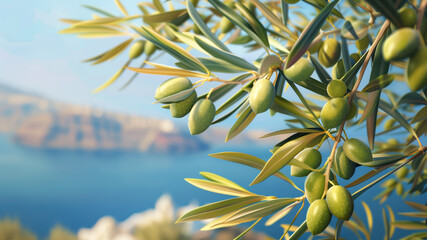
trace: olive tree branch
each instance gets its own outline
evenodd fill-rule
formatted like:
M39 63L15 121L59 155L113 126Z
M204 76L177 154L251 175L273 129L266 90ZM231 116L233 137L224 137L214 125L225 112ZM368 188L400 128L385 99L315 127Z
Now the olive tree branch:
M418 13L417 26L416 25L417 30L420 30L421 28L422 21L427 5L427 0L423 0L420 5L418 9Z

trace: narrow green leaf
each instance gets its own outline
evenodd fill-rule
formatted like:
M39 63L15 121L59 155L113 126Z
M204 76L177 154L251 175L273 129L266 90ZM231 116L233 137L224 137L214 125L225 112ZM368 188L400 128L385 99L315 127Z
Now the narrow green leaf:
M106 16L109 17L115 17L114 15L108 12L103 10L96 7L95 7L88 5L81 5L84 7L91 10Z
M340 219L339 218L336 224L335 237L334 239L336 240L340 240L340 236L344 221Z
M315 68L316 72L320 79L324 84L328 84L329 82L332 78L329 74L324 68L313 55L310 55L310 59L312 63Z
M360 163L360 164L367 167L377 167L394 163L403 159L407 157L407 155L399 155L401 154L393 156L385 157L379 157L373 159L375 160L370 162Z
M221 183L209 181L210 180L196 179L186 178L185 180L191 184L195 186L204 190L213 192L226 195L239 196L254 196L254 194L248 191L244 191L239 188L235 188Z
M395 7L393 3L389 0L383 0L379 1L375 0L366 0L366 2L367 2L378 11L380 12L396 26L400 28L401 26L402 28L402 23L396 8Z
M216 124L225 120L235 113L237 110L245 108L243 107L247 102L248 98L247 96L244 100L233 109L226 114L225 114L221 117L212 122L212 124L210 125Z
M282 17L282 21L285 26L287 26L288 19L289 13L289 5L283 0L281 0L281 9Z
M156 8L159 12L164 12L165 10L160 0L153 0L153 3Z
M93 65L101 63L112 59L117 56L126 49L126 47L133 41L132 37L131 39L129 39L116 46L107 52L101 57L93 63L92 63Z
M427 212L427 206L419 203L409 201L405 201L406 204L415 209L422 212Z
M258 175L253 181L250 185L254 185L263 181L278 171L284 166L290 162L295 156L307 146L313 142L314 142L317 137L324 135L320 133L312 133L302 137L289 142L280 147L272 156L267 162L261 171Z
M270 226L272 225L287 215L294 207L300 203L300 201L296 202L295 202L287 206L281 210L276 213L267 220L265 224L266 226Z
M248 9L242 4L238 2L234 5L239 11L241 14L248 22L254 30L254 31L264 43L267 46L269 46L269 39L266 30L263 25L258 19L257 17L253 15L251 11Z
M319 10L321 10L329 3L325 0L302 0L305 2L313 6ZM344 17L338 10L334 9L332 10L332 14L333 14L338 17L342 19L344 19Z
M343 25L341 29L341 35L342 37L346 37L348 39L354 40L359 39L359 37L352 25L350 21L346 20Z
M207 172L200 172L201 175L208 180L226 185L227 186L244 191L248 191L247 190L232 181L220 176L219 175Z
M318 127L318 124L315 119L309 116L297 106L291 102L281 97L277 96L276 96L272 105L270 108L271 109L277 112L288 115L296 117L300 119L316 126L317 125Z
M296 240L300 238L307 230L307 224L305 220L298 228L290 237L288 240Z
M324 24L331 11L333 10L335 6L340 0L334 0L325 6L319 13L306 27L298 39L295 43L288 56L286 64L286 69L290 67L302 57L308 49L308 48L317 35L319 31Z
M399 106L403 104L408 104L423 105L427 105L427 101L424 97L419 94L415 92L409 92L401 97L398 101L397 104L397 106Z
M283 21L272 12L271 11L267 6L258 0L252 0L252 1L257 7L260 11L272 25L287 33L291 36L295 35L289 29L283 22Z
M226 101L217 109L215 114L217 115L227 109L235 103L241 99L246 95L249 93L243 89L247 88L245 87L251 87L254 81L255 80L252 80L242 88L239 90L231 97Z
M426 228L425 222L407 221L396 221L392 223L396 228L398 228L408 230L425 230Z
M425 107L421 108L413 118L411 122L411 123L415 123L421 121L423 121L427 119L427 106L423 106Z
M349 184L344 187L348 188L353 187L362 183L368 180L379 173L387 169L393 165L394 164L388 164L390 165L385 165L377 168L370 171L364 175L355 180Z
M122 74L125 69L125 67L129 64L131 60L128 60L128 62L126 62L124 66L123 66L107 81L102 85L96 89L92 91L92 93L96 93L103 90L109 86L116 81L118 77Z
M328 84L323 83L312 78L310 78L308 79L303 81L297 82L297 84L315 93L327 98L328 99L330 98L326 91L327 85Z
M239 240L255 226L262 218L259 218L258 220L254 222L251 226L244 231L235 238L232 240Z
M256 113L252 111L251 107L250 106L246 108L246 109L240 116L235 123L231 128L228 133L226 137L225 142L226 142L232 139L242 132L248 125L252 122L256 115Z
M319 133L324 131L323 129L319 128L289 128L291 129L286 129L273 132L265 135L260 138L265 138L279 135L297 133L314 133L319 132Z
M372 230L373 222L373 218L372 211L370 209L368 204L367 204L363 201L362 200L362 204L364 208L368 224L369 230L370 233Z
M371 81L363 88L362 92L371 92L382 89L386 87L393 82L394 78L394 74L385 74L387 75L382 75L376 78L372 81Z
M317 123L317 124L320 128L322 126L319 121L317 117L314 113L310 106L304 97L298 89L293 82L288 80L288 83L297 95L305 107L311 114L313 118ZM286 76L285 77L286 79Z
M232 65L225 61L221 59L217 58L206 57L200 57L202 58L198 58L202 64L208 68L210 72L232 73L237 73L246 72L246 70L242 68ZM186 65L180 62L175 63L175 65L181 68L187 69L190 70L195 70L197 69L192 69L190 68ZM231 84L229 85L234 85L235 87L235 84Z
M187 11L186 9L179 9L177 10L172 10L167 12L153 13L155 14L145 15L143 17L143 21L148 24L157 23L169 22L174 20L188 12Z
M353 79L357 74L359 70L363 64L368 53L368 51L363 55L362 55L360 59L356 62L350 70L346 72L346 74L340 79L345 82L347 86L349 86L351 90L351 83Z

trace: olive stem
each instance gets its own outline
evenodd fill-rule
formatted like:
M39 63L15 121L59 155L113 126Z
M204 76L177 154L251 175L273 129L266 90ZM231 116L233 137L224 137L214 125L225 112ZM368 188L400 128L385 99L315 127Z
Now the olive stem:
M360 84L365 71L372 55L380 40L383 36L385 32L388 28L390 24L390 20L386 20L380 30L375 40L371 46L364 61L357 80L352 90L349 94L348 100L348 104L352 102L355 95ZM329 161L325 172L325 181L324 192L322 198L323 199L326 195L326 193L328 189L328 184L330 173L330 169L332 165L333 157L336 151L338 144L341 140L341 136L346 122L345 120L341 125L336 136L335 142L330 155L328 158Z
M427 0L423 0L420 5L418 9L418 16L416 29L419 30L421 29L422 19L424 15L427 5Z

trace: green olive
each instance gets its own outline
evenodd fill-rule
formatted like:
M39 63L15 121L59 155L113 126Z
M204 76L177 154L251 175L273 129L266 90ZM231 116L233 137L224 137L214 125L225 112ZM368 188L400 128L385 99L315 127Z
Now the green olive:
M143 52L144 50L145 42L141 40L134 42L133 44L130 48L129 53L129 58L132 59L138 58Z
M315 69L314 67L308 59L304 58L301 58L286 70L285 68L283 72L288 79L294 82L298 82L306 80L311 76Z
M222 33L227 33L233 29L234 28L234 24L227 18L226 17L222 17L220 22L220 26L219 24Z
M326 196L326 201L329 209L333 215L340 219L345 221L349 220L353 212L354 207L353 200L351 195L347 189L341 186L337 185L335 185L328 190Z
M366 50L369 45L369 38L367 34L365 37L356 41L355 44L358 50L359 49L361 51Z
M407 84L412 91L417 91L422 89L426 87L427 85L427 47L423 47L422 49L418 50L418 51L415 55L410 58L406 66L405 73L405 79Z
M344 96L347 92L347 87L345 83L343 81L339 80L333 80L331 81L330 81L327 87L327 91L328 95L332 98L340 98Z
M419 32L411 28L402 28L392 33L389 37L388 35L387 39L384 42L382 49L384 60L388 61L399 60L414 55L417 51L419 47L420 43L420 37Z
M173 103L170 104L170 109L172 117L179 118L181 118L187 115L190 111L192 107L197 100L197 95L195 91L190 95L190 96L181 101Z
M408 174L409 173L409 169L405 167L403 167L401 168L394 173L399 180L403 180Z
M311 148L307 148L300 152L295 158L296 160L304 163L311 167L311 168L316 169L321 164L322 158L321 153L316 149ZM301 177L307 176L310 172L309 170L294 166L291 166L291 174L292 176Z
M346 118L349 112L349 106L346 100L342 98L334 98L330 100L323 106L323 107L320 114L321 119L324 127L327 129L338 127Z
M341 52L341 46L339 42L335 39L330 38L325 40L320 49L318 55L319 62L324 66L327 67L332 67L339 59Z
M400 196L402 196L404 192L404 188L402 183L398 182L396 186L395 187L396 193Z
M289 4L294 4L300 1L301 0L285 0L283 1Z
M395 120L391 118L392 119L388 119L384 124L384 130L387 130L385 131L389 130L394 126Z
M346 120L350 120L354 118L358 112L358 106L356 102L357 101L352 101L352 104L350 105L349 114L347 116Z
M188 89L192 88L192 84L190 80L186 78L182 77L175 77L177 78L172 78L167 80L160 85L157 89L155 95L155 99L158 100L162 99Z
M342 178L347 180L351 178L355 172L356 164L348 159L346 155L344 154L342 145L336 149L335 157L332 166L336 174Z
M417 13L415 9L407 7L402 7L404 8L399 9L398 13L404 27L410 27L410 28L414 27L417 21Z
M325 200L323 199L318 199L311 204L307 211L306 217L307 227L310 232L314 235L316 235L322 232L326 229L330 222L332 217L332 215Z
M253 111L258 114L264 112L268 110L272 104L275 96L275 92L273 84L267 79L263 78L258 80L254 83L253 87L250 93L249 100L250 105Z
M305 184L305 193L308 201L311 203L316 200L321 198L323 194L324 190L325 182L325 177L322 173L318 172L312 172L306 177Z
M354 62L355 63L360 59L361 55L358 53L352 53L350 56L352 60L353 58Z
M398 182L394 179L389 179L381 185L383 188L394 188L397 183Z
M151 56L155 52L157 47L152 42L148 41L146 41L144 49L144 52L147 56Z
M359 164L362 163L374 161L373 160L372 152L369 146L360 140L356 138L352 138L347 140L346 140L343 145L343 149L346 156L352 161Z
M215 116L215 107L212 101L208 99L200 99L200 100L196 102L192 108L189 115L188 121L188 125L190 132L192 135L196 135L201 133L205 131L211 124Z
M310 54L314 54L318 52L323 44L323 41L320 41L318 42L309 48L308 50Z

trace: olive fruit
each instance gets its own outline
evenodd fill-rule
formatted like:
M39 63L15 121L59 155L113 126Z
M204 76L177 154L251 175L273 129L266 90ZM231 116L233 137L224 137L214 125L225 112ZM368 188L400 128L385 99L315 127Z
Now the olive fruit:
M407 7L405 7L400 9L399 9L398 13L404 27L408 27L410 28L414 27L417 21L417 13L415 9Z
M407 175L409 171L408 168L404 167L401 168L394 173L398 179L403 180Z
M324 127L327 129L338 127L346 118L349 112L349 106L346 100L342 98L334 98L330 100L323 106L323 107L320 114L321 119Z
M416 53L419 47L420 43L420 37L419 32L411 28L401 28L390 35L384 42L382 49L383 57L386 61L399 60L404 58L409 57Z
M146 41L144 49L144 53L148 56L151 56L156 50L156 45L155 45L151 42L150 41Z
M346 156L352 161L359 164L362 163L369 162L373 161L373 158L371 150L369 146L360 140L356 138L352 138L347 140L346 140L343 145L343 149Z
M197 100L197 95L195 91L192 94L183 100L178 102L175 102L170 104L170 110L172 117L179 118L181 118L187 115L190 111L192 107Z
M310 47L308 50L310 54L314 54L318 52L323 44L323 41L320 41Z
M356 164L348 159L346 155L344 154L342 145L336 149L335 157L333 162L332 167L336 174L342 178L347 180L351 178L355 172Z
M274 87L272 83L267 79L263 78L264 79L260 79L255 82L250 93L249 100L250 105L253 111L258 114L264 112L268 110L272 104L274 99L275 93Z
M351 106L350 104L349 112L346 118L346 120L348 120L353 119L356 115L358 111L358 106L356 102L357 101L352 101Z
M167 80L160 85L157 89L154 96L156 100L159 100L164 98L178 93L185 90L192 88L192 84L190 80L186 78L182 77L175 77L177 78L172 78Z
M418 51L415 55L410 58L406 66L405 73L405 78L406 82L411 90L413 91L417 91L422 89L427 86L427 47L424 47Z
M321 164L322 158L321 153L316 149L310 148L309 148L302 150L295 158L296 160L304 163L311 167L311 168L316 169ZM307 176L310 172L309 170L294 166L291 166L291 174L292 176L301 177Z
M325 181L325 177L322 173L318 172L311 172L306 178L304 188L305 186L305 192L307 200L311 203L318 199L322 197L324 191Z
M349 220L353 212L354 206L352 197L348 190L344 187L337 185L336 185L328 189L326 196L326 201L329 209L333 215L340 219L345 221Z
M129 58L132 59L138 58L142 53L143 53L144 49L145 42L141 40L140 41L136 41L130 48L129 53Z
M284 0L284 2L286 2L288 4L294 4L300 1L301 0Z
M393 126L395 122L395 120L393 119L388 119L384 124L384 130L386 130L386 131L391 129Z
M200 99L192 108L189 115L188 122L188 126L191 134L194 135L199 134L203 132L209 127L213 120L215 115L215 107L212 101L208 99Z
M367 34L365 37L360 39L355 42L356 47L361 51L366 50L369 45L369 38Z
M404 188L402 183L398 182L396 186L395 187L396 192L399 196L403 195L404 191Z
M318 199L311 204L307 211L306 217L307 227L310 232L314 235L316 235L322 232L326 229L330 222L332 217L332 215L325 200L323 199Z
M332 98L340 98L344 96L347 92L347 88L345 83L343 81L339 80L331 80L327 86L327 91L328 95Z
M334 65L339 59L341 51L341 47L339 42L335 39L329 38L331 39L326 39L322 45L318 53L318 57L319 61L322 65L326 67L330 67Z
M288 79L294 82L298 82L306 80L311 76L315 69L314 67L308 59L304 58L301 58L290 67L284 70L283 72Z
M227 33L233 29L234 25L228 18L224 17L222 17L220 21L220 26L219 24L222 33Z
M395 179L389 179L381 185L383 188L392 188L396 186L397 182Z

